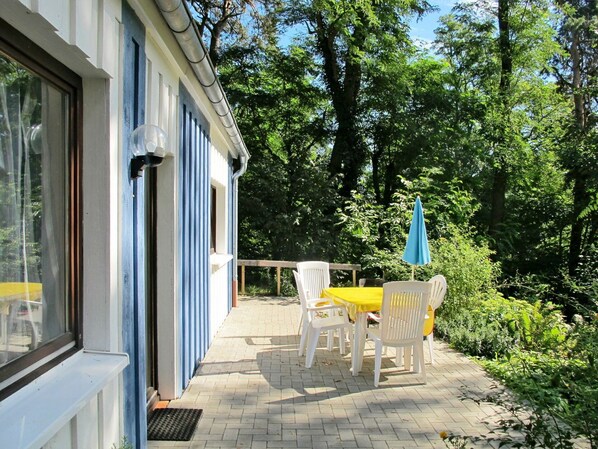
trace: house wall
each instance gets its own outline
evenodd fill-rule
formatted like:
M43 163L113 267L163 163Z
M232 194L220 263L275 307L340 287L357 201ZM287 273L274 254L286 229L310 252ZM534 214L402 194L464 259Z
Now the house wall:
M120 124L122 120L119 103L121 84L120 63L121 5L117 0L76 1L56 0L51 2L30 0L2 0L0 16L52 56L81 76L83 81L83 150L82 154L83 236L83 292L85 299L83 314L83 345L86 350L55 368L4 401L6 406L16 413L15 403L29 400L35 406L22 412L21 418L35 419L36 415L52 415L43 429L28 428L29 434L21 438L22 447L73 448L106 448L119 441L122 430L122 390L117 376L122 367L102 378L89 377L95 389L85 393L74 383L71 387L72 399L77 398L83 401L73 410L73 403L61 404L61 398L53 397L48 385L69 377L69 362L84 364L89 355L88 350L96 350L103 354L118 351L121 346L118 329L120 317L119 300L120 295L119 268L118 222L120 213L118 196L120 180L119 171ZM3 419L3 434L0 439L7 438L7 422ZM110 271L104 267L116 267Z
M178 204L181 200L180 188L177 181L181 176L181 125L177 109L180 105L179 80L185 88L187 102L192 103L198 117L210 126L202 126L209 138L209 166L204 168L210 183L218 189L218 214L217 247L218 257L210 257L209 264L212 270L200 275L206 277L209 292L205 309L209 314L208 324L199 333L208 332L197 341L197 353L201 358L230 310L230 288L231 280L228 268L232 262L229 221L230 181L230 156L231 146L224 132L219 128L221 124L201 86L192 73L174 38L155 10L146 7L140 2L131 1L132 7L141 19L153 26L146 26L146 39L145 48L147 60L146 111L146 123L158 125L168 132L170 154L162 165L157 168L158 178L158 347L160 392L161 399L173 399L179 396L188 378L181 372L181 352L190 348L182 348L188 331L182 329L187 313L181 308L183 293L177 275L184 269L179 262L182 243L176 243L181 229ZM185 369L192 372L196 365L196 361ZM209 233L209 219L203 232Z
M75 412L57 410L58 396L44 404L36 401L37 412L60 414L32 447L93 449L117 446L131 415L143 413L143 329L131 335L122 332L142 309L138 296L144 279L133 265L144 257L126 242L136 239L138 249L143 245L143 226L135 228L142 217L142 204L133 205L142 198L141 185L128 179L129 150L127 140L132 127L142 122L159 126L168 133L170 153L157 169L158 212L157 217L158 372L161 399L172 399L178 396L230 310L232 253L231 157L239 157L224 127L169 29L152 0L131 0L127 3L146 31L143 44L145 67L143 102L144 114L124 126L127 99L123 95L130 66L123 65L126 31L121 0L2 0L0 16L58 60L82 77L83 83L83 254L83 347L104 354L128 350L138 353L134 376L138 381L134 389L119 374L123 368L122 356L116 369L108 370ZM208 125L206 165L202 169L208 183L217 188L217 254L202 253L206 289L201 291L206 304L195 310L201 331L191 344L183 338L183 326L194 325L185 321L180 276L182 268L180 234L181 180L180 85L185 87L188 100ZM135 442L143 443L144 420L136 416L133 428L127 430ZM54 380L65 379L69 369L68 363L49 371ZM16 403L44 382L26 387L10 398ZM127 396L134 391L136 396L133 407L126 409ZM210 198L203 196L202 210L205 215ZM98 360L97 352L89 352L87 359ZM209 226L203 226L202 239L209 235ZM189 353L189 344L196 345L193 354ZM131 350L130 342L142 345Z
M228 237L231 231L230 224L230 212L228 206L230 199L229 153L223 150L224 146L221 142L218 133L213 132L214 136L211 148L211 181L217 192L217 203L216 212L218 226L216 236L216 255L212 255L212 264L210 300L211 304L210 313L210 338L214 337L230 310L230 294L231 279L228 267L232 262L232 250Z

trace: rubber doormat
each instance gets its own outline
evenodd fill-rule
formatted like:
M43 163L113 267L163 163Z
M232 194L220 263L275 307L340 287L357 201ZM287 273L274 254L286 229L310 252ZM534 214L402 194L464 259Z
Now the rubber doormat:
M202 413L202 409L170 408L160 408L154 410L148 418L148 440L157 441L157 440L168 441L189 441L192 437Z

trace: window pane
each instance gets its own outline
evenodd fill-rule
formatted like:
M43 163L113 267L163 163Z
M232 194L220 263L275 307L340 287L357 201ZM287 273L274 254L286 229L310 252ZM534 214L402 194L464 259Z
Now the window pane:
M68 331L69 320L66 296L66 267L67 241L66 237L67 185L68 115L69 96L0 52L0 367L22 356Z

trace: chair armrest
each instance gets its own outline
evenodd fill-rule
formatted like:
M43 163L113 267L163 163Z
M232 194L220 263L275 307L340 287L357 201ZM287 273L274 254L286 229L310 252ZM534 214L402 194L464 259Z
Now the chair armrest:
M337 310L346 311L346 308L342 306L334 305L325 305L323 306L315 306L307 307L308 312L309 311L314 311L333 310Z
M325 298L312 298L307 300L307 303L308 307L316 305L333 305L331 301Z

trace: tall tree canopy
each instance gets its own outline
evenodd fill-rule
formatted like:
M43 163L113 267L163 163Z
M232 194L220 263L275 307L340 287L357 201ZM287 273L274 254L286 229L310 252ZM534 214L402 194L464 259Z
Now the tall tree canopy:
M365 75L365 64L372 58L389 58L409 46L407 19L414 13L422 14L429 6L426 1L393 0L382 2L371 0L364 1L340 0L305 0L307 1L290 2L286 12L287 22L292 25L304 25L309 35L305 43L313 52L322 67L322 80L330 96L330 100L335 113L336 131L329 163L329 171L332 177L340 176L339 193L347 199L351 191L355 189L367 158L367 146L363 130L360 126L360 115L359 102Z
M441 19L433 47L416 47L409 35L409 22L433 8L424 0L297 0L200 0L190 1L251 152L250 169L240 181L240 256L297 260L313 258L362 263L367 270L400 265L400 249L410 202L417 193L423 196L432 238L462 240L464 236L491 248L493 260L500 263L505 292L513 293L521 281L549 286L561 303L577 301L587 307L597 301L591 293L597 267L596 235L598 231L598 142L597 119L598 22L595 0L508 0L457 3L452 12Z

